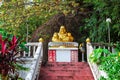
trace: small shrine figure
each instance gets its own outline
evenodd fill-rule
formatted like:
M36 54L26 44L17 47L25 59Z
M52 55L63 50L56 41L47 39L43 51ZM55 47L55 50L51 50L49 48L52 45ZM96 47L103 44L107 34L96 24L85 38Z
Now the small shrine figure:
M70 32L68 32L66 37L62 39L64 43L65 42L73 42L74 38L72 36Z
M60 42L60 40L57 32L55 32L52 38L52 41L55 42Z
M68 32L69 42L73 42L74 39L70 32Z

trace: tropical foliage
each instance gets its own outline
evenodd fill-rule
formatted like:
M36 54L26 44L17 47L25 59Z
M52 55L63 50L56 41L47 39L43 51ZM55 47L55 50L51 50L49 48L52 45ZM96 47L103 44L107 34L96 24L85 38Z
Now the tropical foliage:
M95 62L95 63L99 64L104 61L103 56L106 55L111 54L110 51L106 50L108 49L97 48L99 49L95 49L91 55L90 58L91 62Z
M27 0L23 1L25 0L11 0L13 1L5 2L4 2L2 6L0 8L0 13L1 11L0 18L0 27L6 30L10 33L22 36L23 36L25 39L27 35L30 39L31 38L30 36L34 30L35 30L41 25L51 18L54 15L58 13L64 13L66 15L70 13L75 13L74 10L75 7L79 5L73 1L68 1L64 0L66 1L54 0L46 0L48 1L40 0L35 0L32 2L28 2Z
M21 66L20 63L24 63L20 60L16 60L20 58L20 52L23 51L27 51L29 50L25 47L25 43L21 42L20 39L19 40L16 36L9 34L7 34L4 30L0 29L0 76L9 76L10 78L10 74L14 74L17 70L26 70L27 68ZM18 74L16 77L18 78Z
M120 25L120 13L119 15L120 11L120 5L119 7L120 1L118 0L84 0L84 3L86 3L84 6L90 7L89 6L93 9L90 9L93 11L89 14L89 18L87 19L85 19L85 26L84 26L80 29L85 30L89 31L88 32L88 34L87 34L91 39L91 41L96 42L108 42L108 27L106 21L107 18L111 18L110 29L111 37L111 41L113 42L120 41L119 39L120 37L120 29L119 31Z
M115 52L113 53L112 54L109 50L100 48L94 49L93 53L90 55L90 61L97 64L99 67L99 69L105 71L107 74L107 78L101 77L100 80L114 80L112 79L117 80L119 80L120 78L120 73L119 75L120 71L120 67L119 69L120 65L120 44L116 44L115 47Z
M89 13L88 18L83 20L83 24L85 21L85 25L81 27L80 25L80 33L84 32L88 32L85 34L87 35L82 38L85 38L80 40L84 40L86 37L90 37L92 42L108 42L108 26L106 22L107 17L108 18L111 18L111 22L109 26L110 26L111 40L113 42L119 41L120 35L119 26L120 28L120 13L119 15L120 9L119 10L120 6L119 7L120 1L118 0L109 0L111 1L105 0L100 0L102 1L96 0L75 0L71 1L67 0L34 0L31 2L30 2L27 0L8 0L10 1L5 0L8 2L4 2L2 6L0 8L0 27L5 29L10 33L23 36L26 39L27 36L27 40L31 38L31 35L34 30L35 30L41 25L47 21L54 15L58 13L63 13L66 15L70 13L75 13L75 10L78 10L83 12L89 8L90 8L90 12L88 9ZM23 34L24 32L24 36ZM78 6L80 7L77 7Z

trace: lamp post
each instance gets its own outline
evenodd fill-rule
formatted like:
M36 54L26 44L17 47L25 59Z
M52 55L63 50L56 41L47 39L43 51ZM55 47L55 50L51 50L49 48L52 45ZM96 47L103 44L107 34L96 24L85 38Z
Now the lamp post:
M106 19L108 30L108 38L110 44L110 26L109 26L111 22L111 19L109 18Z

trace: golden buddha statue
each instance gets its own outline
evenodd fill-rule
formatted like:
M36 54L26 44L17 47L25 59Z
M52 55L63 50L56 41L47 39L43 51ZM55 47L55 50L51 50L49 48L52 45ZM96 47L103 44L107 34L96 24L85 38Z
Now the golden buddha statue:
M60 40L57 32L56 31L53 35L52 40L54 42L60 42Z
M55 32L52 38L52 41L55 42L72 42L74 39L70 32L67 33L65 27L63 26L61 26L59 32L60 33L57 33Z
M60 39L63 40L66 36L67 38L67 33L65 27L63 26L61 26L58 34Z

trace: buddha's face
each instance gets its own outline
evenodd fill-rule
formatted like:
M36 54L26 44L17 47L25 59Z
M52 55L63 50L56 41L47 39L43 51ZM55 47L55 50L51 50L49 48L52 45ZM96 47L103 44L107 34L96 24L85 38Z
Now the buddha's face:
M66 31L65 27L63 26L61 26L60 31L60 33L65 33Z

